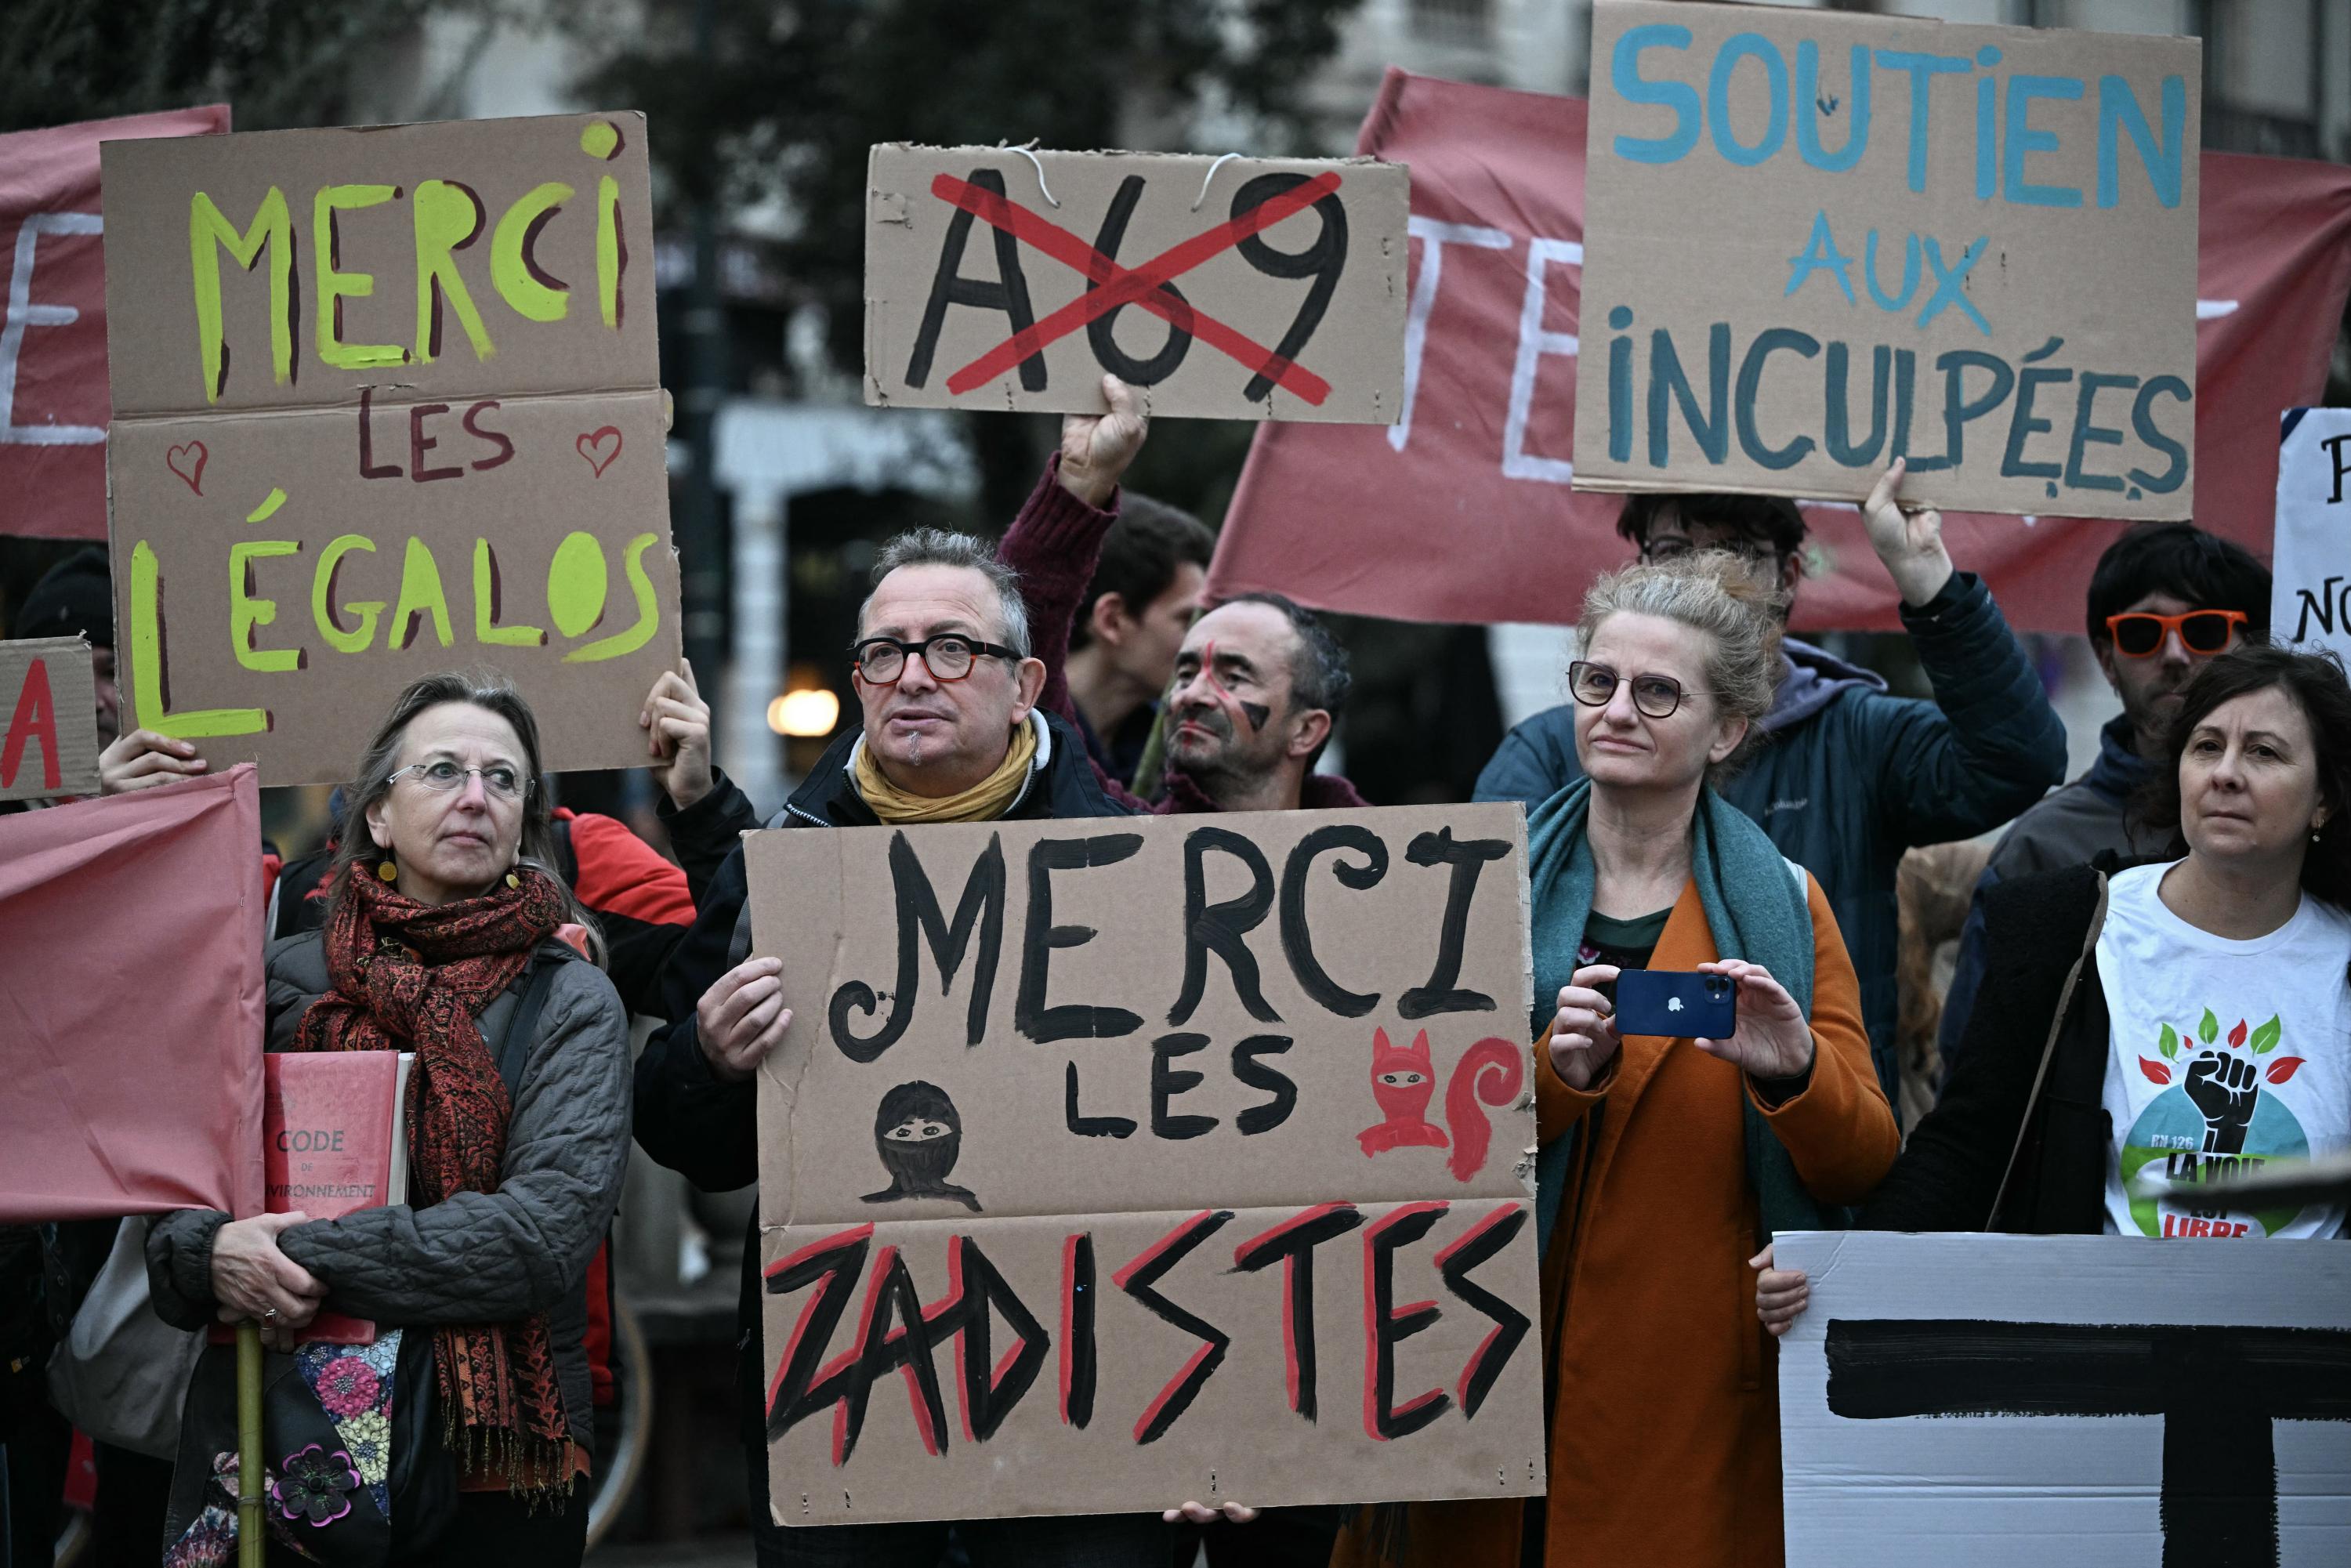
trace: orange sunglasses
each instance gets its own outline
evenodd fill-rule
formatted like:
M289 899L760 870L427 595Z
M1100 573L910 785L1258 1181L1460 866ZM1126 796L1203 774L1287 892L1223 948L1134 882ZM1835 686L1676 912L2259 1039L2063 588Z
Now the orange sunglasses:
M2188 652L2206 656L2224 652L2248 618L2244 612L2232 610L2200 610L2168 615L2147 612L2128 612L2109 616L2105 623L2116 652L2133 658L2151 657L2159 652L2168 634L2177 632Z

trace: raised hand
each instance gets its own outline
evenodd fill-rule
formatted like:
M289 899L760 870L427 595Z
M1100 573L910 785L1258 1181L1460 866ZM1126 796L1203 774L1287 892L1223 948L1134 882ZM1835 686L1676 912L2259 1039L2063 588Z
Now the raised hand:
M1148 416L1144 395L1115 376L1104 374L1102 384L1110 411L1102 415L1065 414L1062 424L1059 481L1066 490L1088 505L1100 509L1108 500L1147 436Z
M754 956L723 975L701 998L696 1015L698 1041L714 1076L726 1082L749 1081L767 1054L784 1038L793 1018L792 1010L782 1004L779 959Z
M1169 1524L1183 1522L1203 1525L1219 1521L1244 1524L1255 1521L1259 1510L1235 1502L1228 1502L1219 1505L1206 1505L1195 1500L1188 1500L1178 1507L1163 1511L1163 1521Z
M1695 1040L1696 1048L1740 1067L1752 1077L1768 1080L1795 1079L1810 1069L1813 1055L1813 1042L1809 1024L1791 995L1761 966L1740 960L1721 960L1699 965L1699 972L1729 976L1738 982L1736 1030L1729 1040Z
M1552 1062L1562 1080L1576 1090L1584 1090L1600 1078L1621 1045L1613 1002L1595 988L1614 982L1621 971L1614 966L1596 965L1578 969L1559 994L1559 1008L1549 1043Z
M1904 507L1895 496L1907 469L1907 460L1897 457L1879 477L1862 507L1865 524L1874 549L1886 568L1905 602L1915 608L1925 606L1939 593L1955 569L1940 538L1940 513L1927 506Z
M642 709L638 723L647 733L651 772L678 810L685 810L705 797L714 786L711 755L711 709L700 696L689 662L681 658L677 671L664 673L655 681Z

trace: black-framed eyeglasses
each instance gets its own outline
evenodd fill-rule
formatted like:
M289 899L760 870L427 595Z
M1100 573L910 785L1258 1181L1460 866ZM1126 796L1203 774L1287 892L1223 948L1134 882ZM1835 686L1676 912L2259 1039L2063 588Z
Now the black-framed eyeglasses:
M921 655L932 678L945 683L959 680L968 676L977 657L987 655L1017 662L1023 656L1013 648L961 634L947 633L912 643L883 637L866 638L850 650L854 669L869 685L893 685L901 678L909 656Z
M1749 538L1730 538L1701 545L1681 536L1666 536L1648 539L1642 550L1643 559L1652 562L1666 562L1690 559L1706 549L1728 551L1750 564L1780 559L1782 552L1769 541Z
M404 777L413 775L427 789L444 793L460 789L469 775L479 776L488 795L502 800L518 800L528 793L532 781L511 768L502 765L475 768L464 767L447 759L408 765L390 774L386 780L387 789Z
M1635 708L1648 717L1662 719L1672 716L1688 693L1673 677L1647 673L1629 679ZM1606 666L1577 660L1570 665L1569 686L1572 696L1581 705L1599 707L1607 706L1619 684L1626 679Z

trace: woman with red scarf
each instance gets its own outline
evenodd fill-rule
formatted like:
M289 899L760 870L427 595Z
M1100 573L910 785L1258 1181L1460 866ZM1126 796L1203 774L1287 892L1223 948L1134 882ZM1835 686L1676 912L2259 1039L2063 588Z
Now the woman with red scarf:
M628 1151L631 1061L624 1009L597 966L574 960L556 931L589 920L546 863L549 831L536 723L519 695L499 681L443 674L413 684L381 727L347 791L360 831L343 836L325 928L272 944L267 961L270 1051L403 1051L416 1055L406 1092L410 1202L319 1222L294 1212L233 1220L219 1212L176 1212L153 1226L148 1253L157 1310L169 1322L257 1319L271 1349L289 1350L322 1306L428 1338L434 1363L431 1437L454 1451L459 1492L455 1519L429 1554L434 1564L576 1565L583 1554L588 1498L580 1486L592 1437L584 1279L619 1198Z

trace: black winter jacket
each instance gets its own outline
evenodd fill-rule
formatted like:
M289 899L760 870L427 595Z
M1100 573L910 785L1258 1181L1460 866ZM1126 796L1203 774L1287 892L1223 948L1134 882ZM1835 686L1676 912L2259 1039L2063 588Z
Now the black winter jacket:
M2122 863L2110 854L2097 862L1996 883L1983 890L1987 983L1978 996L1960 1057L1937 1106L1917 1127L1887 1176L1860 1212L1859 1228L1907 1231L1998 1230L2039 1235L2102 1233L2113 1127L2102 1097L2112 1026L2094 954L2106 906L2106 873Z

